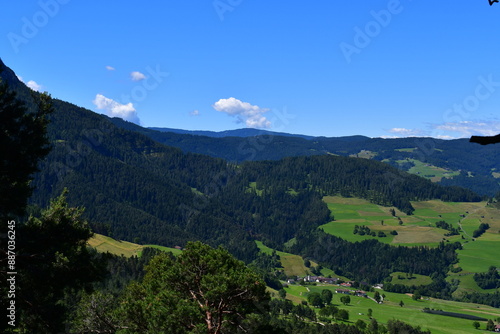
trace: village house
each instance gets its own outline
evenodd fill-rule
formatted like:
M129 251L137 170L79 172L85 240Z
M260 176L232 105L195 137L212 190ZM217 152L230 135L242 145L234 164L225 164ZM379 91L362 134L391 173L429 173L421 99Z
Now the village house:
M307 275L309 276L304 277L304 282L316 282L316 281L318 277L319 276L313 276Z
M319 279L318 277L318 281L321 283L328 284L334 284L340 279L338 278L329 278L321 277Z
M340 279L338 278L328 278L320 276L313 276L307 275L309 276L304 277L304 281L307 282L312 282L330 284L334 284Z
M336 289L336 293L347 294L351 294L351 290L347 289Z
M364 291L360 290L356 290L355 293L356 296L361 297L365 297L365 298L367 297L367 293Z
M500 332L500 324L498 325L496 325L495 328L495 332Z

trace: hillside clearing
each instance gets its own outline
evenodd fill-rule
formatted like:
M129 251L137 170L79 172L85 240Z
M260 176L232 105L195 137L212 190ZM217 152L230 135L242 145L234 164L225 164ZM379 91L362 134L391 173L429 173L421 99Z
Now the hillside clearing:
M137 256L139 251L143 249L143 246L129 242L116 240L106 236L99 234L95 234L88 242L89 246L94 248L100 252L108 252L117 255L122 255L126 257Z
M398 219L390 215L390 207L382 207L364 200L356 198L345 198L338 196L330 196L322 198L327 204L335 220L319 227L325 232L342 238L351 242L373 239L394 245L411 246L423 246L436 247L441 241L452 242L461 242L463 249L457 252L459 261L457 265L463 269L458 273L450 273L449 279L454 278L460 280L460 284L455 294L474 291L481 292L489 292L478 287L473 278L473 274L487 271L490 266L500 267L500 210L484 202L445 202L438 200L411 202L415 210L413 215L409 216L396 210L396 215L401 218L403 225L398 224ZM355 225L364 225L376 233L382 231L388 236L380 238L376 236L353 234ZM446 236L448 231L435 227L435 223L442 220L460 231L460 235ZM481 223L487 223L491 227L481 236L473 240L472 235ZM394 236L389 233L395 230L398 234Z
M167 252L171 252L175 255L181 254L181 250L173 248L163 246L155 245L141 245L125 241L116 240L110 237L95 233L93 237L88 241L88 245L94 248L99 252L108 252L115 255L129 257L134 256L138 256L140 257L144 248L155 248Z

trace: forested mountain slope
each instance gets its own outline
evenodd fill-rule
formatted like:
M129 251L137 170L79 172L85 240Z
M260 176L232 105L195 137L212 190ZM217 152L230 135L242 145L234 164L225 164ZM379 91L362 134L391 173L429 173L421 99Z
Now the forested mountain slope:
M294 237L297 233L326 223L329 219L329 212L321 199L324 194L341 194L366 198L377 203L395 206L408 213L412 211L410 200L436 198L460 201L479 200L478 196L464 189L443 188L424 179L400 171L386 164L365 159L330 156L296 157L273 162L248 162L240 166L229 164L224 160L183 152L178 149L162 145L141 134L116 127L105 117L62 101L54 101L55 112L51 117L49 132L53 148L34 183L37 189L31 201L42 206L66 186L70 191L69 200L72 204L86 207L86 216L92 223L95 230L125 240L138 239L142 242L171 246L184 244L188 240L200 240L224 245L241 258L252 259L257 250L251 239L258 238L279 245Z
M192 215L191 211L210 206L210 193L224 187L227 179L235 174L235 168L222 160L199 155L181 153L179 149L163 146L144 136L115 127L102 116L61 101L54 101L55 110L48 131L54 148L41 166L42 170L34 180L35 191L32 200L33 204L45 206L48 200L61 192L64 187L69 189L68 201L73 205L86 207L85 216L91 223L94 230L126 240L138 239L142 242L174 246L183 245L189 240L202 240L225 245L238 255L238 248L244 249L244 253L251 257L257 250L253 242L245 241L243 229L224 216L210 217L201 222L201 215ZM228 246L234 240L238 240L235 247Z
M500 169L500 158L498 149L495 145L483 146L469 142L467 139L443 140L432 138L399 138L393 139L371 138L360 136L337 137L333 138L319 137L306 137L302 138L295 135L267 132L251 131L235 130L234 137L223 136L219 138L212 134L207 134L203 132L188 132L173 129L174 132L156 131L138 126L114 117L111 121L118 126L144 134L158 142L180 148L185 152L191 152L204 154L234 162L264 160L278 160L285 157L333 154L345 156L354 155L363 156L362 152L368 152L368 157L374 160L382 161L407 171L414 165L414 160L430 165L457 172L439 181L446 185L455 185L468 188L482 195L494 196L500 189L500 183L498 177Z
M444 188L418 177L410 175L386 164L370 160L327 155L289 158L272 162L247 162L241 165L234 165L224 160L191 153L184 153L179 149L163 145L145 135L118 127L106 117L63 101L53 100L55 111L50 117L48 132L53 148L43 163L33 183L36 188L30 203L45 207L49 200L60 194L65 187L69 189L68 202L72 205L86 207L85 215L95 231L120 239L168 246L183 245L189 240L201 240L216 245L222 244L241 259L252 260L258 251L254 239L264 240L279 248L298 233L314 229L330 220L330 214L321 196L338 194L362 197L377 203L395 206L408 213L412 211L410 200L437 198L460 201L476 201L480 198L470 191L456 188ZM21 98L26 97L26 87L18 83ZM272 140L277 143L285 137L277 137Z

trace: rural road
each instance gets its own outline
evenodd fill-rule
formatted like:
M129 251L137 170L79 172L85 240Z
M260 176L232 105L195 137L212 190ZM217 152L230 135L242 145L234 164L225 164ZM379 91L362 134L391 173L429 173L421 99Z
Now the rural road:
M461 223L461 219L460 221L459 219L458 224L460 228L466 236L467 236L472 239L473 239L472 236L469 235L463 228Z

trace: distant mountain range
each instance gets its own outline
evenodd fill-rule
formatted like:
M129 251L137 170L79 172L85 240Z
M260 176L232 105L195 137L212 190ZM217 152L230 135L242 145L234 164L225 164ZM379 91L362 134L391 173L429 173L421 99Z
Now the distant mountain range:
M214 138L237 137L243 138L263 136L271 136L299 138L307 140L322 139L328 138L323 136L313 136L298 134L294 134L282 132L268 131L268 130L249 128L245 128L232 130L218 131L194 130L188 130L160 127L148 127L148 129L161 132L192 135L209 137ZM362 141L370 139L370 137L359 135L351 135L353 136L329 137L344 141Z
M162 132L168 132L180 134L186 134L193 135L210 137L214 138L233 137L251 137L267 135L275 136L292 137L301 138L310 140L316 137L311 136L270 131L258 129L248 128L222 131L218 132L214 131L192 130L186 130L169 128L155 127L149 127L149 129Z
M335 155L361 157L384 162L401 169L430 179L445 185L453 185L465 187L483 195L493 196L500 191L500 161L496 145L483 146L470 142L466 139L446 140L416 137L387 139L366 137L361 135L341 137L315 137L251 129L243 129L219 132L201 131L192 131L163 128L144 128L118 118L112 118L109 120L119 127L143 134L160 143L179 148L186 152L200 153L234 162L268 160L278 160L286 157L331 154Z

